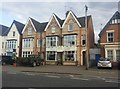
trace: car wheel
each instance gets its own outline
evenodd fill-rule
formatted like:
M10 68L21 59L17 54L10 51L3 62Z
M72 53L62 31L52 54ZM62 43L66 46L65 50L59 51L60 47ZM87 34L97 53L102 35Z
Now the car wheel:
M36 62L33 62L32 66L35 67L36 66Z

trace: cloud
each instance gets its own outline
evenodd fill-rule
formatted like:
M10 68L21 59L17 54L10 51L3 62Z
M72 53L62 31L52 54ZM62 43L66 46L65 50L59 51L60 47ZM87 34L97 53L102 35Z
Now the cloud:
M117 9L118 11L118 3L116 2L3 2L1 6L1 3L0 6L1 10L0 8L0 14L1 12L3 14L3 18L7 18L8 19L3 19L1 23L4 22L4 24L8 23L9 21L9 26L11 23L13 19L17 20L23 23L27 23L26 22L29 16L35 19L40 22L44 22L49 21L50 17L51 17L52 13L54 13L60 17L61 19L65 19L65 15L66 11L71 9L76 15L76 16L80 17L85 15L85 7L83 6L87 5L88 7L88 15L92 15L94 27L94 29L96 36L96 41L98 38L98 36L97 36L103 26L105 26L105 25L115 12ZM100 25L103 24L102 26Z

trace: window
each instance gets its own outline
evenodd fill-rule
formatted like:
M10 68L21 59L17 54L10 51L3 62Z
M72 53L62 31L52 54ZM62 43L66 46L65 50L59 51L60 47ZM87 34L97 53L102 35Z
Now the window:
M120 50L116 50L116 60L120 60Z
M22 55L22 57L27 57L31 54L33 53L29 51L24 51Z
M15 31L13 31L13 36L15 36Z
M66 35L68 36L64 36L64 46L71 46L76 45L76 35Z
M55 51L48 51L47 54L47 60L55 60Z
M42 47L44 47L45 41L45 39L42 39Z
M75 59L75 51L65 51L65 61L74 61Z
M112 60L113 60L113 50L108 50L107 53L107 57Z
M53 28L52 26L52 33L55 33L56 29L55 25Z
M112 20L112 24L116 23L114 22L116 21Z
M42 40L38 39L37 42L37 47L43 46L42 45Z
M33 47L32 43L33 45L33 38L25 38L27 39L23 39L23 48L28 48Z
M118 23L120 23L120 19L118 19Z
M86 43L86 35L84 35L86 34L82 35L82 45L85 45Z
M30 26L28 29L28 35L32 35L32 28Z
M46 43L47 47L53 46L57 46L57 41L58 43L57 39L58 41L58 37L54 36L55 37L47 37L46 39L47 43L46 41L47 45Z
M113 42L114 40L114 33L112 32L108 32L108 42Z
M118 23L117 20L118 19L115 19L115 23Z
M6 45L7 43L7 48L14 49L16 48L16 40L11 40L7 41Z
M2 48L4 48L4 42L2 42Z
M70 23L68 26L68 31L73 31L73 23Z

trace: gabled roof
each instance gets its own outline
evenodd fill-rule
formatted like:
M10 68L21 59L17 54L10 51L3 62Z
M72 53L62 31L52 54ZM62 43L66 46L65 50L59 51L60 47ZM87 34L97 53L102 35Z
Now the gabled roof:
M50 19L45 29L45 31L46 31L49 25L52 20L52 18L56 18L55 19L59 27L61 28L64 21L65 20L61 20L57 15L53 13L53 14Z
M45 28L48 23L49 22L43 22L45 23L40 23L40 27L38 31L39 32L43 32Z
M22 32L23 33L24 32L27 25L29 21L30 21L36 33L37 32L43 32L47 24L47 22L41 23L30 17L29 18Z
M39 22L34 19L30 17L29 17L31 20L37 32L38 32L41 26L40 22Z
M2 25L0 25L0 36L7 36L9 28L9 27Z
M22 34L22 31L25 25L22 23L14 20L13 22L16 26L17 30L18 30L19 34Z
M76 21L79 27L81 27L81 25L78 20L76 15L70 10L71 11L67 11L67 16L62 26L62 29L65 24L70 14L71 14Z
M85 17L78 17L77 19L78 21L81 25L81 27L85 27ZM87 17L87 26L90 19L91 15L90 15L88 16Z
M13 22L10 27L8 31L8 34L10 30L13 25L14 23L17 29L19 34L22 34L22 31L24 27L24 24L15 20L13 20Z
M62 25L64 21L65 20L61 20L56 14L54 14L56 17L58 21L62 28Z
M102 32L106 30L110 24L110 22L114 19L120 19L120 12L116 11L115 13L107 23L102 30L99 35L99 37L102 33Z

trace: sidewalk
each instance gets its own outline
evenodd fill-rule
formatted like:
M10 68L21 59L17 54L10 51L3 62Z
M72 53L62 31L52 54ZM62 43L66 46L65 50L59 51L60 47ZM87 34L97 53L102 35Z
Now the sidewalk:
M117 78L118 80L118 71L120 74L120 71L116 69L98 69L94 67L95 68L89 68L89 70L87 70L86 71L85 66L65 66L57 65L59 66L55 65L43 65L35 67L26 67L20 66L14 67L11 65L6 65L2 67L3 71L6 70L10 71L12 70L20 72L29 72L44 73L49 73L64 74L79 75L89 76L94 77L104 77L108 78L106 77L113 78Z

